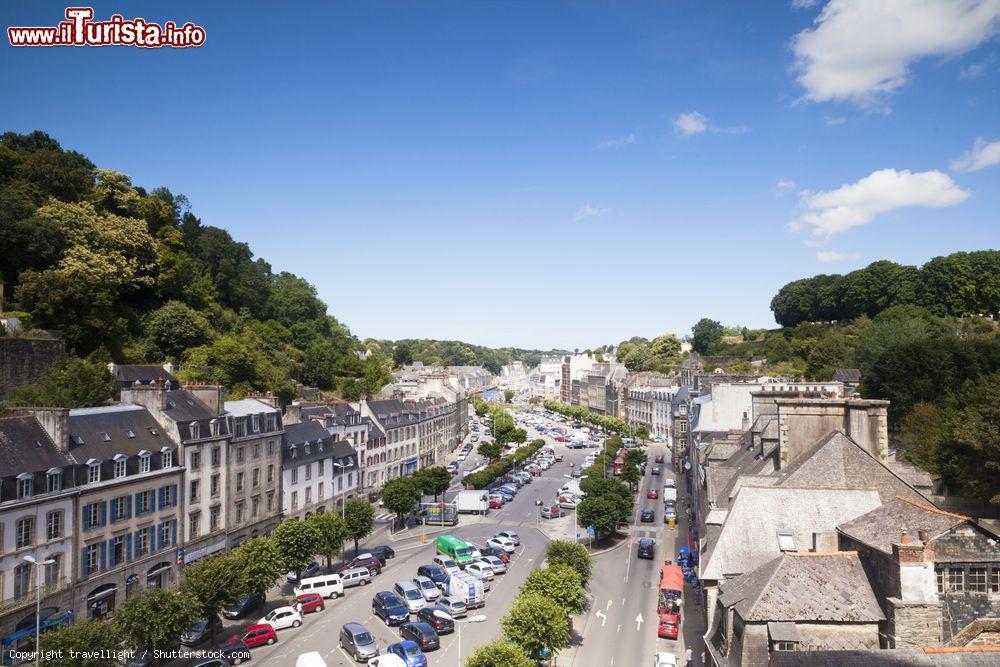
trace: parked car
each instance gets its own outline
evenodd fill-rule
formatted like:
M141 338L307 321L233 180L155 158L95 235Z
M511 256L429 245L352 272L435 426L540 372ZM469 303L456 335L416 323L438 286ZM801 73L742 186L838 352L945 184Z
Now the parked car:
M509 539L513 543L518 546L520 545L520 539L518 533L508 530L503 530L496 533L495 537L501 537Z
M666 612L659 615L657 632L658 638L677 639L679 631L679 620L677 616Z
M487 556L493 556L501 560L504 564L509 563L510 557L506 550L501 547L489 545L478 547L478 548L482 555Z
M231 663L223 657L214 657L201 660L195 660L189 663L189 667L230 667Z
M407 609L411 613L415 613L426 606L426 602L423 592L418 588L416 584L409 580L403 580L395 583L393 590L402 600Z
M432 559L434 563L444 570L449 576L460 571L460 569L456 562L451 558L438 554Z
M560 508L567 509L574 509L580 504L580 498L572 494L566 493L568 494L561 494L556 501Z
M233 635L227 640L218 646L215 650L218 656L228 661L230 665L238 665L251 660L251 655L248 646L237 635Z
M320 572L320 564L314 560L308 563L300 572L290 571L286 574L286 580L290 583L296 583L301 579L314 576Z
M380 567L385 568L387 561L387 556L382 552L377 552L373 550L364 552L355 555L355 559L374 559L378 561Z
M430 565L422 565L418 567L417 574L431 580L434 584L440 588L447 584L450 574L436 563Z
M659 466L653 466L651 470L651 474L654 476L659 476L661 470Z
M385 560L395 558L395 551L389 546L385 545L382 545L371 548L370 551L373 555L381 560L385 565Z
M288 606L275 608L259 620L257 624L270 624L275 630L279 630L291 627L296 628L302 625L302 616L295 608Z
M213 615L209 618L203 618L198 621L187 631L182 634L180 638L181 645L189 646L194 646L204 641L222 630L222 624L218 616Z
M507 565L499 558L492 555L483 555L478 558L477 561L482 562L490 566L495 574L505 574L507 571Z
M559 505L553 505L551 506L547 506L542 508L541 513L542 518L558 518L563 516L564 514L563 510L561 509Z
M433 626L438 635L447 634L454 632L455 624L449 611L443 607L438 605L423 608L415 615L419 621L427 623Z
M325 610L324 598L320 595L316 593L308 593L296 596L293 606L302 615L309 613L320 612Z
M273 627L268 624L255 624L248 627L246 631L241 638L245 645L252 649L263 645L272 645L278 641L277 635Z
M651 522L655 522L655 515L654 510L648 508L644 508L641 512L640 518L640 522L644 523Z
M437 585L429 577L418 575L411 580L420 591L426 602L431 602L437 599L441 593Z
M637 558L642 559L654 559L655 555L655 544L654 540L648 538L644 538L639 540L637 551Z
M397 594L387 591L380 591L374 596L372 602L372 614L382 619L387 626L398 625L409 620L409 612L402 600Z
M663 464L664 462L664 457L661 453L661 455L657 455L655 458L655 463L659 464Z
M375 639L367 629L360 624L351 622L343 625L340 634L339 643L342 648L358 662L362 662L377 656L379 652L378 645Z
M648 490L647 494L647 498L650 499L657 499L659 498L659 494L657 490L658 489L652 488Z
M660 652L654 655L654 660L653 667L677 667L677 662L676 657L674 654L666 652Z
M404 641L393 643L386 648L386 655L393 655L399 657L407 667L428 667L427 659L420 647L417 643L411 640L404 640Z
M494 496L492 495L488 497L488 505L489 509L499 509L503 507L504 501L498 496Z
M334 599L342 595L344 587L341 574L329 574L307 578L303 578L299 584L294 589L295 596L310 594L317 594L323 597Z
M463 601L447 596L439 599L438 604L453 618L461 618L467 616L467 606Z
M409 622L403 624L400 628L400 633L401 637L408 639L417 643L423 651L435 650L439 648L440 644L438 636L434 629L430 624L423 622Z
M249 595L244 597L236 603L223 611L223 616L228 619L239 619L248 615L260 607L264 601L264 597L257 595Z
M509 553L515 552L516 547L514 543L508 539L503 537L495 537L490 539L486 542L488 546L496 547L500 548Z
M675 488L675 481L669 478L664 481L664 486L668 488Z
M363 586L371 582L373 578L371 571L365 567L358 567L354 568L340 569L340 575L343 588L347 588L355 586Z
M342 574L348 570L360 567L367 569L372 577L381 574L382 566L380 561L376 558L372 556L354 558L351 562L339 569L338 573Z
M465 569L466 572L470 572L484 580L486 582L493 581L494 575L492 566L487 563L483 563L479 561L475 561L475 562L468 564ZM489 588L489 584L487 583L487 589Z
M671 519L677 522L677 514L674 508L665 508L663 518L663 523L668 523Z

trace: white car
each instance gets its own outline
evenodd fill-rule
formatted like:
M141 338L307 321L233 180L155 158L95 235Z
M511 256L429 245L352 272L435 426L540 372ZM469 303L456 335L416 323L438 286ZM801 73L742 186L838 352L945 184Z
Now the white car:
M434 557L432 562L442 568L450 576L461 571L459 567L453 559L439 554Z
M516 545L520 546L520 539L518 533L508 530L499 531L494 537L502 537L507 539L511 541Z
M478 561L488 564L492 569L495 574L504 574L507 572L507 568L503 561L495 556L481 556Z
M559 507L563 509L574 509L580 504L580 499L576 496L572 494L564 494L559 496L558 501Z
M513 542L506 538L500 537L495 537L488 540L487 543L490 546L502 549L508 553L515 552L516 546Z
M440 597L440 591L434 582L427 577L419 575L412 580L424 597L428 602L432 602L436 600Z
M492 581L494 577L494 573L493 568L490 564L479 561L476 561L466 566L465 571L472 573L487 581Z
M676 657L672 654L665 652L660 652L654 655L654 660L653 667L676 667L677 663Z
M294 607L285 606L274 609L259 620L257 624L269 624L275 631L291 627L297 628L302 625L302 616Z

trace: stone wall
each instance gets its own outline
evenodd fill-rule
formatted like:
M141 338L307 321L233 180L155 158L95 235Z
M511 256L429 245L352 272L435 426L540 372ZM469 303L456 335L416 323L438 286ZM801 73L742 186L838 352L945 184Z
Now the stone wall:
M65 354L65 343L58 339L26 338L16 338L0 337L0 399L7 398L11 390L19 386L37 382L45 371Z
M986 568L988 577L990 569L1000 569L1000 543L989 534L972 524L966 523L958 526L945 535L933 540L935 568L941 570L959 568L964 570L965 591L946 591L941 594L942 604L943 638L947 641L977 619L1000 617L1000 594L991 592L987 579L987 592L972 592L968 590L970 568Z
M941 604L933 602L923 603L907 603L893 597L887 600L890 610L886 624L887 648L921 647L941 642Z

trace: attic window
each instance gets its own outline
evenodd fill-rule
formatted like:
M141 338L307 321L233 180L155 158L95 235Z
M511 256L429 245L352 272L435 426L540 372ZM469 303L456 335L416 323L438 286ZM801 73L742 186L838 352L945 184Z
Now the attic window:
M82 437L78 435L71 435L70 438L72 443L75 445L79 446L84 444L84 441Z
M797 551L793 533L789 532L778 532L777 535L779 549L783 552L792 552Z
M130 439L134 439L136 436L134 432L130 429L126 429L125 432L126 437Z
M110 442L111 438L109 434L105 432L100 432L99 435L101 441L106 442Z

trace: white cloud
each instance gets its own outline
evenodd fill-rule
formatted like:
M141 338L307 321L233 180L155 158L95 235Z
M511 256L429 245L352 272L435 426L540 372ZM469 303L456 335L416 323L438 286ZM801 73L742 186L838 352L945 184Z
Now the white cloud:
M776 184L777 189L782 190L788 190L795 189L796 185L794 181L789 179L779 179Z
M791 0L791 7L795 9L800 9L809 8L816 5L820 0Z
M636 137L634 133L631 133L623 137L610 139L600 142L597 146L598 148L617 149L625 146L634 144L636 141Z
M960 157L950 163L951 169L958 172L969 172L976 171L1000 164L1000 141L988 142L981 138L977 138L973 147Z
M673 120L674 132L682 136L690 136L706 132L721 133L738 134L746 131L745 126L722 127L714 125L708 117L696 111L688 113L680 114Z
M844 185L834 190L816 193L804 192L800 194L801 213L798 218L789 223L789 229L793 231L810 230L811 236L826 239L855 227L871 223L876 216L898 209L913 206L939 208L958 204L971 194L959 188L949 176L939 171L932 171L913 173L907 170L884 169L875 172L857 182Z
M806 90L805 99L815 101L845 100L867 106L884 106L884 97L906 84L909 79L909 65L924 57L957 55L970 50L994 34L1000 15L1000 0L830 0L815 20L815 26L798 33L792 40L798 81Z
M846 117L838 117L824 116L824 123L828 126L838 126L846 123L847 119Z
M834 251L817 251L816 256L817 260L823 263L838 262L851 260L854 261L860 259L860 253L856 252L850 253L845 253Z
M578 221L593 217L599 217L611 212L610 208L595 207L589 203L587 203L576 212L574 220Z
M981 62L979 63L972 63L960 70L959 78L964 80L977 78L983 75L986 70L986 64Z

